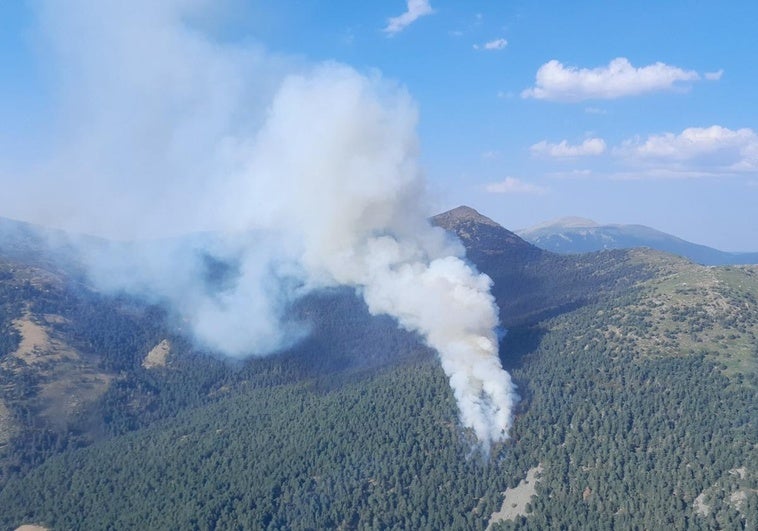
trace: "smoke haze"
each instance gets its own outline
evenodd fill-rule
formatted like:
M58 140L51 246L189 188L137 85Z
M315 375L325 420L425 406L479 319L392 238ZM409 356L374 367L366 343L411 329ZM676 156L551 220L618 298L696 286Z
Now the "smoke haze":
M339 63L310 64L266 52L263 48L219 43L185 22L211 5L196 1L118 3L78 0L65 3L41 2L38 17L59 91L55 141L44 160L28 165L25 184L13 187L19 216L29 218L34 205L37 222L124 240L152 240L147 243L88 249L87 256L93 281L103 290L123 290L169 303L191 328L197 343L235 357L264 355L292 344L308 332L303 325L284 320L288 304L309 291L330 286L352 286L364 299L371 313L392 315L403 328L417 333L438 353L458 403L461 420L484 443L506 439L516 395L508 374L501 367L497 350L498 310L490 291L491 280L465 263L463 246L429 223L422 172L418 165L417 110L406 90L373 72L361 73ZM188 239L168 237L211 230Z

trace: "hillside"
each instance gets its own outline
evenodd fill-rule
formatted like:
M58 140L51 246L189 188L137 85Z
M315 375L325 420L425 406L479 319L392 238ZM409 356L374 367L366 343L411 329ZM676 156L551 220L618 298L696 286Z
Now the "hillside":
M581 256L566 256L544 251L529 243L469 207L460 207L432 218L432 222L457 236L466 248L467 256L479 269L495 280L493 292L501 309L501 320L509 330L523 325L529 326L545 318L578 308L602 296L611 296L654 274L654 269L644 262L629 260L629 253L620 250Z
M350 290L325 291L302 301L291 310L312 324L312 335L297 347L267 358L232 364L194 350L160 308L124 298L114 299L89 292L60 274L6 260L0 279L4 364L16 362L21 373L1 372L7 432L0 504L0 523L4 529L31 522L54 528L240 528L244 529L325 528L485 529L502 507L503 495L540 466L534 493L521 515L494 525L493 529L610 528L752 529L758 521L758 267L707 268L649 249L607 251L582 255L558 255L538 249L471 209L463 208L435 217L435 223L460 236L472 261L492 278L505 329L500 356L511 371L522 399L509 440L484 455L458 425L454 398L432 353L388 318L373 318ZM59 375L88 391L80 409L63 426L48 422L40 395ZM31 326L42 328L50 341L34 355L52 351L45 365L17 355ZM143 368L145 356L166 339L171 345L165 367Z
M33 266L45 271L60 274L65 272L67 276L81 278L84 272L81 260L82 250L99 248L108 242L94 237L67 233L63 231L46 228L29 223L0 217L0 259L13 262L27 266Z
M528 243L514 233L509 231L490 219L471 208L466 206L461 206L435 216L431 219L433 224L455 234L464 244L469 252L475 252L485 254L501 254L505 252L515 256L534 258L542 254L536 247Z
M611 249L621 249L645 247L681 256L701 265L719 265L758 264L758 252L750 253L732 253L693 243L642 225L621 225L617 224L601 225L589 220L578 218L565 218L517 231L518 235L533 244L543 249L558 253L583 253Z

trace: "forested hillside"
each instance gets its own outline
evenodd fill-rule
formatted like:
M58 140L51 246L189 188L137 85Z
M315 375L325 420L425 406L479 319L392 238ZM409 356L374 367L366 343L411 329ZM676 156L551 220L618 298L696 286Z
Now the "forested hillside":
M302 301L291 311L311 324L312 335L295 348L263 359L232 363L195 351L163 309L124 298L106 298L37 268L5 261L0 272L2 398L5 441L0 440L3 463L0 523L6 529L30 522L57 529L163 528L168 529L485 529L489 526L506 529L755 529L758 524L758 268L706 268L654 251L614 251L562 257L536 249L477 213L455 211L434 221L460 235L471 260L492 277L505 329L500 355L516 381L521 399L509 442L484 450L458 424L455 401L432 352L386 317L372 318L350 290L327 291ZM503 504L503 492L516 486L538 465L535 492L522 514L504 522L489 522ZM62 375L70 383L60 389L88 389L61 424L45 412ZM48 349L21 356L24 319L41 327L49 336ZM144 356L165 338L171 346L165 367L144 368Z

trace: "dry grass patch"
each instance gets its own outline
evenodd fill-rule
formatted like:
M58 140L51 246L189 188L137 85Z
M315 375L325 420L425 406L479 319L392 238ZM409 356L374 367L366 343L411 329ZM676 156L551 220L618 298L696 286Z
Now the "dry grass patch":
M171 351L171 346L168 340L164 339L152 349L151 349L142 362L142 366L147 369L149 369L166 366L168 357Z
M98 356L81 352L67 343L66 339L54 329L54 325L65 320L61 316L50 314L40 316L33 314L27 308L22 317L12 322L22 337L18 348L2 362L2 367L18 375L31 376L35 383L33 393L23 400L25 407L30 407L54 427L64 428L87 411L107 390L113 376L100 369ZM0 442L7 430L2 428L9 423L3 421L3 416L0 410Z
M13 325L21 335L21 339L18 349L11 355L30 365L32 365L54 361L69 360L76 360L80 357L77 351L67 345L62 341L51 336L49 327L36 321L27 310L22 318L13 321Z
M507 489L504 493L504 499L500 510L492 514L487 529L488 531L496 524L502 521L513 520L518 517L527 514L526 506L536 493L536 485L543 470L541 463L527 472L526 478L519 483L517 487Z

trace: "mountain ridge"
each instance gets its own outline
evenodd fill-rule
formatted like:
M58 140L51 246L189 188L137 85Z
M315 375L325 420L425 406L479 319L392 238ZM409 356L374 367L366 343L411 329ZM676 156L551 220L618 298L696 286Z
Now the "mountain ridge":
M601 251L599 250L645 247L681 256L701 265L725 265L754 264L758 263L758 252L728 252L688 241L678 237L641 224L600 224L581 218L563 218L558 220L542 223L529 228L517 230L516 233L525 240L545 250L562 254L574 254Z
M323 528L486 529L490 516L502 506L502 495L538 464L543 468L528 512L500 528L642 528L747 529L758 521L756 418L758 310L758 266L702 267L684 259L651 249L616 250L565 256L538 249L471 208L438 216L435 224L461 236L470 262L493 280L492 295L501 308L500 325L508 330L500 344L501 360L511 374L521 396L508 440L478 458L470 438L457 422L454 397L434 354L388 316L372 316L351 289L325 290L302 300L293 308L294 318L311 326L311 335L296 347L269 357L230 363L196 350L163 310L126 298L86 292L86 285L69 285L65 273L51 283L35 267L4 260L0 244L0 431L7 434L0 447L0 528L13 529L27 521L58 529L147 528ZM49 364L26 364L14 354L30 330L19 326L24 315L46 330L48 336L92 357L92 368L110 375L104 395L92 386L92 374L67 380L93 392L81 397L64 426L49 422L45 407L60 400L44 390L59 385L59 371L62 361L53 340L34 356L49 354ZM166 368L144 368L145 355L164 339L171 342L171 361Z
M500 253L506 251L510 253L524 253L537 255L543 252L535 246L491 219L481 214L473 208L466 206L460 206L432 217L431 223L454 234L463 242L466 247L474 247L475 251L487 254Z

